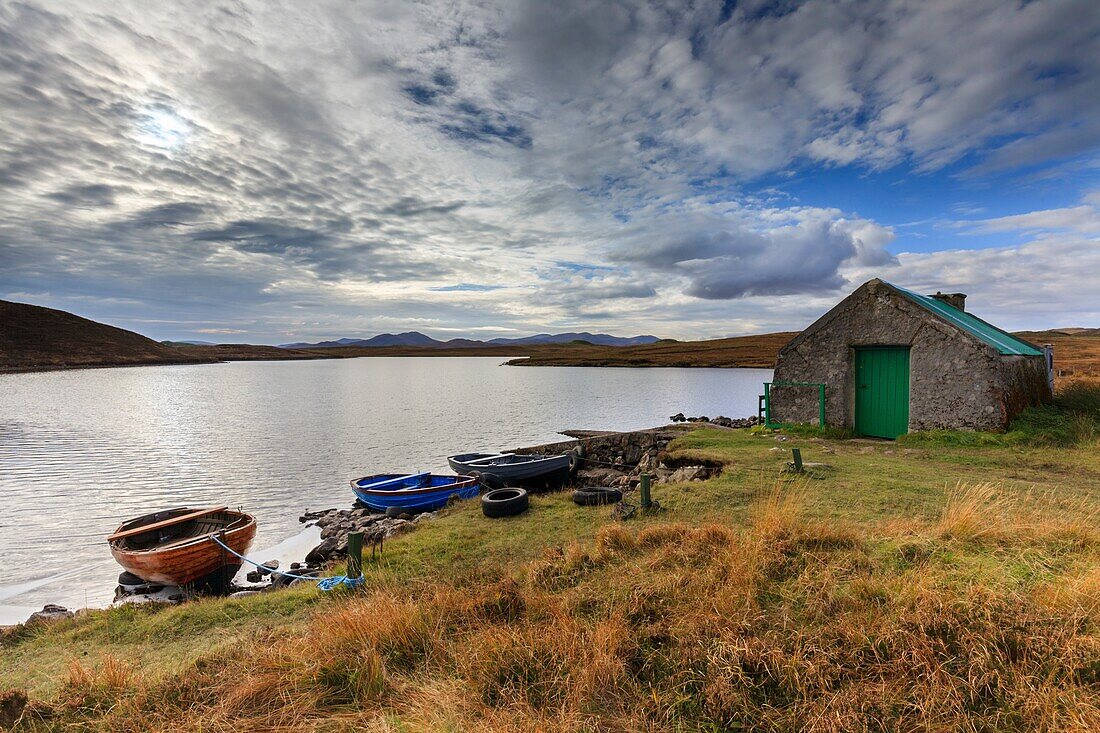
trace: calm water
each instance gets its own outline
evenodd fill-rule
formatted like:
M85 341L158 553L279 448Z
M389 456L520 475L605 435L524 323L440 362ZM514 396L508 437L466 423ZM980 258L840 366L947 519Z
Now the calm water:
M89 370L0 376L0 492L6 503L0 518L0 604L10 612L55 601L74 607L109 602L119 570L102 539L124 518L171 506L221 504L241 506L259 517L256 547L267 547L300 530L297 518L304 510L350 505L349 479L378 471L446 470L445 455L471 450L504 449L562 439L556 431L570 428L624 430L662 425L674 413L740 416L755 414L757 397L771 370L567 368L503 367L499 358L375 358L306 362L263 362Z

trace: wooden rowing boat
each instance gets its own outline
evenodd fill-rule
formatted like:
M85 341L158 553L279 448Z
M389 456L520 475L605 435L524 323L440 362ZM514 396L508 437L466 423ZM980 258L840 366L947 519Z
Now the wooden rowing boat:
M223 506L196 510L184 507L152 513L125 522L107 539L113 556L123 568L147 582L180 586L220 575L216 580L225 581L238 571L242 562L213 541L214 536L241 555L246 555L255 537L256 522L253 516Z

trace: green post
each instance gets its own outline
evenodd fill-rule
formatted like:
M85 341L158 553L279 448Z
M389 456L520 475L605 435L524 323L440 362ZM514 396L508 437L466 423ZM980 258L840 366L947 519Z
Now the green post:
M347 559L347 577L352 578L357 578L362 576L362 547L363 535L361 531L353 531L348 534Z
M825 384L819 384L819 427L824 428L825 426L826 413L825 404Z
M771 420L770 405L770 393L771 383L765 381L764 386L764 406L765 416L764 423L765 427L771 428L774 427Z
M643 473L640 478L640 484L641 506L644 509L649 508L651 504L650 485L651 478L649 474Z
M799 448L792 448L793 462L793 468L796 473L803 473L803 465L801 453Z

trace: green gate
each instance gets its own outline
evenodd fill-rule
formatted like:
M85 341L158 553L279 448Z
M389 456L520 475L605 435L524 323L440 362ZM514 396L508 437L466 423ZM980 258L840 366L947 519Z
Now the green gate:
M893 439L908 432L909 412L909 369L910 355L908 347L870 347L856 349L855 398L855 431L862 435Z

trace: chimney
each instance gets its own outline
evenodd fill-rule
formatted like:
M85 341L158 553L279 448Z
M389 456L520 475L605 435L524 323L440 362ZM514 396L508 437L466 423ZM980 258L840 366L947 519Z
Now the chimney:
M962 293L946 293L938 292L931 296L955 308L960 311L965 311L965 306L966 294Z

